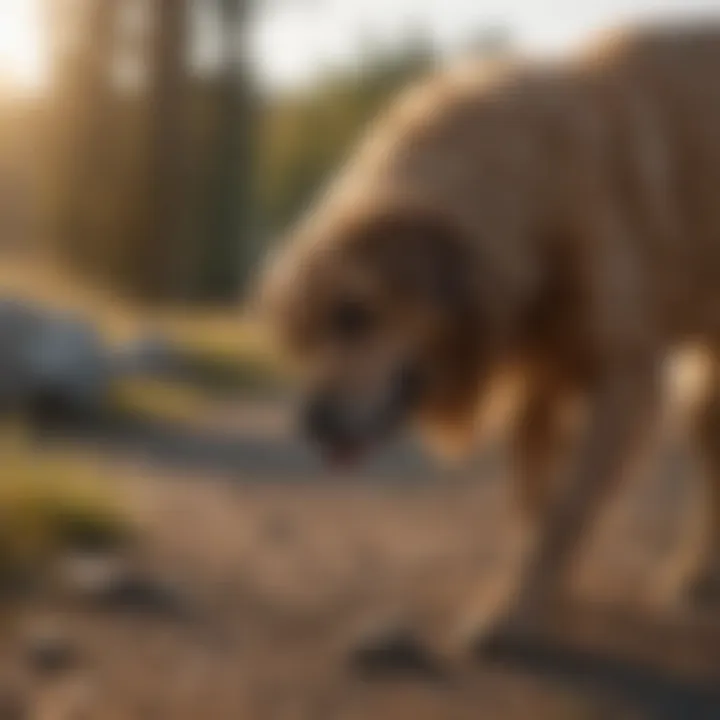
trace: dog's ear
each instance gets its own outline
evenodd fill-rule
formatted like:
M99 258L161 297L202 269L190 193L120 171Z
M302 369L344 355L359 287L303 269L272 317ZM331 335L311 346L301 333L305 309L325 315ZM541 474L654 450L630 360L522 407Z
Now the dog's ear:
M461 230L439 214L415 209L410 212L389 213L374 220L368 231L367 242L379 262L391 286L399 292L419 293L424 297L429 298L439 306L455 314L468 314L476 305L478 259L473 251L473 245Z

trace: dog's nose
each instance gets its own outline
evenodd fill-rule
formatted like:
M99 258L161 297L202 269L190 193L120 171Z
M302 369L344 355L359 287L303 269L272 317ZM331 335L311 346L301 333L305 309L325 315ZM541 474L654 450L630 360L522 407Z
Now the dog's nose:
M406 364L401 367L396 377L395 389L397 402L400 406L401 411L404 411L418 400L425 386L425 377L420 367L413 364Z
M325 395L320 395L307 400L302 411L301 424L304 432L311 440L323 443L336 441L340 433L340 424L335 405L330 398Z

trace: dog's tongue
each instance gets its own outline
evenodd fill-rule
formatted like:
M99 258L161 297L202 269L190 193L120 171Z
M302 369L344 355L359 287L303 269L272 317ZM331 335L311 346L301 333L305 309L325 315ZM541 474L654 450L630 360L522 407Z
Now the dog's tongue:
M337 446L327 449L325 455L328 464L332 469L340 471L346 471L357 467L363 455L363 448L358 444L345 444L341 446Z

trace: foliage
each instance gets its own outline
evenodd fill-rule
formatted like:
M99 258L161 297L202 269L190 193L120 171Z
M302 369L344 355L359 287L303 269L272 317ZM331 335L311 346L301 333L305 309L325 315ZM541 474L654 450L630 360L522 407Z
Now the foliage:
M327 178L342 162L369 122L400 88L430 70L435 60L435 52L429 40L419 34L398 47L389 49L368 48L364 54L365 58L356 69L333 72L310 88L298 93L271 98L266 109L264 126L261 131L260 192L264 215L270 228L281 229L304 207Z
M384 48L367 42L356 67L331 70L311 85L293 92L259 95L246 65L228 49L239 33L222 24L217 47L226 57L214 70L193 74L186 68L188 27L198 18L193 3L149 3L150 33L145 32L146 51L140 52L136 25L119 23L125 3L90 0L85 3L47 3L54 13L49 35L54 47L53 77L48 94L29 103L26 111L16 111L7 123L0 106L0 147L24 147L13 161L10 178L30 168L33 215L40 218L38 233L53 256L94 282L113 288L128 298L164 302L233 301L266 239L289 224L339 165L371 119L403 85L430 69L436 59L433 44L421 33L412 33L399 45ZM202 5L202 13L224 11L241 28L248 18L238 1ZM118 69L123 58L132 60L140 70L135 82L123 81ZM0 166L0 181L7 170Z

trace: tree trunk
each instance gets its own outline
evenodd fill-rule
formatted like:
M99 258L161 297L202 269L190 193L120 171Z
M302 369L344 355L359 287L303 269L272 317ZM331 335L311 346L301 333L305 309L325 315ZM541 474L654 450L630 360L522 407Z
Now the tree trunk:
M187 0L150 0L152 7L151 21L153 30L150 51L148 74L148 145L141 220L142 227L136 233L129 271L133 288L141 298L153 301L177 299L184 291L185 262L187 258L185 237L186 215L186 162L185 101L187 70Z
M55 145L57 153L56 180L56 255L77 269L92 272L97 270L101 242L93 222L93 200L103 173L103 160L107 146L112 100L110 69L113 57L115 21L119 0L93 0L85 5L85 16L77 17L78 8L74 5L63 17L61 13L54 18L62 27L57 27L58 43L56 62L56 116ZM72 22L80 23L74 28L69 27Z
M199 270L198 293L202 300L226 302L237 299L242 292L253 258L253 241L254 229L252 193L255 161L252 149L255 104L252 85L246 62L244 31L251 7L251 0L220 0L223 65L221 71L221 89L208 194L209 214Z

